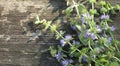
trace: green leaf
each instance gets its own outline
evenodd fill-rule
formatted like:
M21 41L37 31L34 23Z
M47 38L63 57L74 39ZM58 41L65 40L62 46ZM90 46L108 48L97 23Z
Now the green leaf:
M71 6L67 8L65 12L66 12L66 15L71 15L69 14L73 11L73 7Z
M52 22L53 21L49 21L45 23L45 29L48 29L50 26Z
M69 53L72 54L76 51L76 49L75 45L74 45L70 47L71 52Z
M79 57L80 55L81 54L77 52L73 52L72 55L70 52L69 56L72 57Z
M83 66L83 64L79 64L79 66Z
M89 22L91 28L95 28L96 24L94 21L90 21L92 22Z
M56 36L56 40L60 39L62 37L58 34L54 35ZM62 35L66 34L65 33L65 31L60 31L59 33Z
M52 56L53 57L55 57L55 55L57 52L57 50L53 47L55 46L50 46L49 49Z
M70 54L77 54L75 53L76 49L75 49L71 51Z
M54 33L58 26L54 24L50 27L52 28L50 29L52 33Z
M97 10L95 9L90 9L90 12L92 15L97 14Z
M86 7L84 5L80 4L79 3L78 9L80 13L86 13L87 11Z
M35 24L40 24L40 21L35 21Z
M109 65L112 66L119 66L118 62L113 62Z
M74 45L70 47L71 50L75 50L76 49L75 45Z
M81 31L81 26L80 25L76 25L77 29Z
M82 54L79 58L79 62L83 61L82 60Z
M101 7L101 13L103 13L107 12L107 10L104 6L102 9Z
M84 54L88 53L89 48L84 48L80 51Z
M37 24L41 23L41 22L38 15L37 14L35 24Z
M107 38L102 37L100 40L101 44L103 44L107 43Z
M113 8L111 11L112 14L116 14L115 10Z
M100 5L102 5L102 6L106 4L106 2L104 1L100 1Z
M120 10L120 5L118 4L114 7L119 10Z
M119 58L120 58L120 51L118 52L116 52L115 56Z
M107 63L109 61L104 58L102 58L101 57L100 62L102 62L105 63L103 62Z
M104 54L100 57L105 58L108 56Z
M96 63L95 66L99 66L100 65Z
M101 52L103 50L101 48L97 47L95 48L93 49L95 50L93 50L95 54L97 54Z
M56 46L58 47L58 52L59 52L63 51L62 47L60 45Z
M83 44L87 45L87 43L88 39L83 37L85 36L84 35L86 31L82 31L80 35L79 34L79 39Z

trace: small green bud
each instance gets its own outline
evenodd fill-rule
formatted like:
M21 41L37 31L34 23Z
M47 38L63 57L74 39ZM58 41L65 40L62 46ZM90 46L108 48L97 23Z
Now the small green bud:
M97 14L97 10L95 9L90 9L90 12L92 15Z
M120 10L120 5L117 4L115 7L116 7L116 9Z
M102 9L101 7L101 12L103 13L107 12L107 9L103 7Z
M40 24L41 23L38 15L37 14L35 24Z
M95 3L97 1L95 0L89 0L90 3Z
M42 22L38 21L35 21L35 24L40 24Z
M102 5L102 6L106 4L106 2L104 1L100 1L100 5Z

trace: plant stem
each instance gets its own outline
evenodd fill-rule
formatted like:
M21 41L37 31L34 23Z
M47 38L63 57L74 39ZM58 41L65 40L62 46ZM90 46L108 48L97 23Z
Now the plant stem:
M112 57L114 58L120 62L120 59L116 58L118 57Z
M92 3L92 9L94 9L94 3ZM92 21L94 21L94 15L92 15Z
M93 51L92 46L91 48L90 40L88 43L89 48Z
M55 29L54 31L63 39L66 39ZM81 53L81 52L77 47L76 49L77 51ZM73 45L69 42L67 43L71 46ZM50 24L50 29L52 27Z
M78 7L80 5L74 2L76 1L73 0L72 1L75 7L78 17L80 18L80 15Z
M118 53L119 51L118 47L115 42L116 51L117 49Z

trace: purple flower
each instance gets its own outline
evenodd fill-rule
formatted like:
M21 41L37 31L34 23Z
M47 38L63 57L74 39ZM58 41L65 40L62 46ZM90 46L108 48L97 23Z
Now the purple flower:
M105 19L109 19L110 18L109 15L101 15L100 19L102 20Z
M93 40L98 39L96 35L94 33L90 33L90 31L87 31L84 35L85 38L91 37Z
M60 42L61 46L65 46L66 43L65 40L61 39Z
M112 37L110 37L107 39L108 43L111 43L112 39Z
M87 20L88 20L92 19L89 13L84 13L86 14L82 14L82 16L80 20L81 22L87 24Z
M73 37L72 36L68 34L68 35L65 36L65 40L69 40Z
M74 60L70 59L67 61L70 63L74 63Z
M65 60L61 62L62 64L62 66L68 66L68 62L69 61Z
M81 15L83 16L81 17L87 17L89 15L86 13Z
M98 39L96 35L93 33L89 36L93 39L93 40Z
M83 23L87 23L86 19L84 18L86 17L81 17L80 21Z
M55 58L59 61L62 57L63 53L59 52L55 55Z
M80 42L78 41L76 41L75 44L80 44Z
M103 52L105 48L103 47L98 47L94 49L96 53L99 53Z
M84 36L86 38L87 38L91 35L90 31L87 31Z
M76 26L72 26L72 30L76 30L77 29Z
M110 31L114 31L115 29L115 27L113 26L109 28L112 30Z
M82 61L85 62L87 62L87 57L83 55L82 57Z
M91 17L89 13L84 13L86 14L82 14L82 17L88 18L92 18Z

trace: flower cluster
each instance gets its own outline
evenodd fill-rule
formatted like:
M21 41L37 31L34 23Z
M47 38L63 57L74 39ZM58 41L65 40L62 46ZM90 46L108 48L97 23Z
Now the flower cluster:
M68 66L69 63L73 63L74 61L71 59L67 60L64 60L60 63L62 63L62 66Z
M98 39L96 35L95 34L90 32L91 31L86 31L85 35L83 36L86 38L90 37L90 38L94 39L92 40Z
M72 36L68 34L68 35L65 36L65 38L60 40L60 42L61 46L65 46L65 45L67 42L68 41L72 39Z
M88 13L82 14L82 17L80 19L80 21L84 24L88 24L88 21L92 19L90 14Z
M118 63L120 63L120 51L117 46L120 44L120 42L115 39L113 35L113 31L115 31L115 27L113 26L109 26L109 22L111 17L110 18L110 13L114 11L115 13L115 10L120 9L120 6L114 6L114 7L110 5L110 3L104 1L100 1L92 0L85 1L85 5L84 6L84 1L85 0L81 1L82 3L77 3L73 0L72 0L73 4L66 9L67 18L68 17L70 18L69 22L68 22L71 29L74 33L64 31L62 31L67 33L62 33L57 30L57 26L56 26L52 24L51 26L51 21L46 22L46 20L40 21L37 17L37 24L40 23L42 23L45 27L45 29L49 29L53 31L50 31L55 34L57 39L59 40L59 43L57 47L52 46L52 48L50 48L51 55L56 58L57 61L61 63L62 66L83 66L87 65L87 66L91 65L100 66L111 66L115 64L117 65L115 66L119 66ZM70 12L76 12L76 17L70 17L74 14ZM86 8L86 5L90 5L89 7L87 6ZM77 11L72 11L75 10ZM76 18L77 17L79 18Z
M108 15L104 15L106 14L102 15L101 15L100 19L103 20L107 20L111 17Z
M58 52L55 56L58 61L62 59L63 52L62 54L62 52Z
M58 52L55 56L55 57L58 61L63 60L61 62L62 66L68 66L69 63L74 63L74 60L70 59L63 59L63 53L62 52Z

